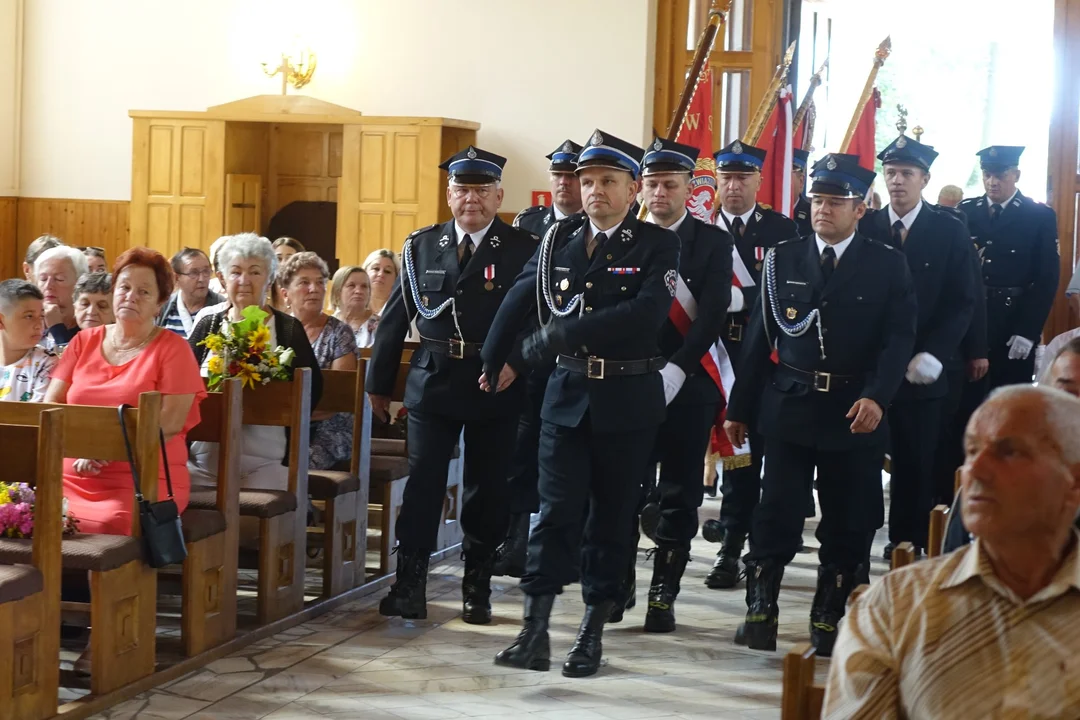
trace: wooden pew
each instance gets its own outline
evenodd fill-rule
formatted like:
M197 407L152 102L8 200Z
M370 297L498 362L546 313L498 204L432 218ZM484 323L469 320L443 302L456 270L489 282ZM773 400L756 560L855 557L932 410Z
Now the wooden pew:
M371 409L366 397L363 372L322 370L323 392L316 410L353 414L352 451L348 470L309 470L309 493L312 499L325 503L325 520L322 534L323 548L323 597L332 597L363 583L365 579L364 556L357 543L366 540L371 447Z
M287 490L239 490L239 512L241 516L257 518L259 529L257 623L265 625L299 611L303 608L306 534L311 369L296 368L291 382L274 382L243 390L243 424L286 427L289 431ZM217 502L217 490L211 489L192 490L190 505L202 509L214 509Z
M184 653L189 658L226 642L236 635L239 529L239 501L240 459L242 451L242 381L235 378L224 381L220 392L210 393L200 404L200 423L187 434L187 440L220 443L217 473L218 481L213 509L190 507L183 513L182 520L188 554L183 566L182 591L181 634Z
M64 446L63 409L53 409L40 414L40 427L21 425L0 425L0 457L4 458L4 481L27 482L35 487L35 518L31 564L0 565L0 720L40 720L56 715L59 679L62 507ZM27 450L36 446L36 454Z
M783 662L783 675L781 720L817 720L821 715L825 691L825 687L814 684L816 661L815 649L808 643L800 643L787 653Z
M140 538L139 514L132 494L132 537L81 533L60 543L63 570L89 572L91 597L90 608L91 692L95 695L105 694L153 673L155 665L155 638L157 578L156 571L144 563L144 547ZM0 423L39 425L43 411L63 408L64 456L128 463L128 458L116 408L70 405L7 402L0 404ZM152 502L157 500L160 452L159 440L161 396L155 392L140 394L139 407L127 411L127 423L145 498ZM0 542L0 563L28 563L33 554L31 541L3 538ZM85 611L84 603L64 603L64 610Z
M906 541L898 544L894 549L891 558L891 570L895 570L899 568L910 564L914 562L915 558L914 548L912 543Z
M930 513L928 539L927 554L928 558L936 557L942 554L942 551L949 507L942 504L934 507Z
M375 545L379 552L379 564L377 574L381 576L394 572L396 568L396 555L391 553L396 545L395 528L409 474L407 440L372 438L369 463L369 502L367 508L367 527L379 529L380 535ZM410 363L402 359L390 399L394 402L402 402ZM366 379L368 359L361 356L358 375ZM369 544L365 538L365 548ZM367 419L370 425L370 413ZM370 428L366 431L370 437Z

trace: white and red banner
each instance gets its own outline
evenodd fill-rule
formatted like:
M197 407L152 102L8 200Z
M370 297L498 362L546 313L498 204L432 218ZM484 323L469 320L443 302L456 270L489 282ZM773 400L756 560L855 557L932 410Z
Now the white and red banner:
M699 154L691 184L691 194L687 206L691 214L704 222L712 222L716 207L717 185L715 170L715 163L712 152L713 134L713 117L712 112L713 102L713 77L711 67L706 67L705 71L700 75L684 120L674 141L698 148Z
M786 216L792 217L794 207L792 182L793 148L793 100L791 86L786 86L780 90L776 104L767 122L759 143L767 153L762 172L762 184L757 197L759 203L766 205Z

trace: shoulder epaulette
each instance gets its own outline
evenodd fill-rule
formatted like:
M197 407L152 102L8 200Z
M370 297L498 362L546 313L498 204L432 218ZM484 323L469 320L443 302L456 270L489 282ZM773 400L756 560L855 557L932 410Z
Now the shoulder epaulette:
M863 236L864 240L869 244L887 250L891 252L901 252L898 249L888 244L869 237Z
M512 223L512 227L518 227L520 220L524 217L544 211L548 210L548 206L538 205L521 210L515 217Z
M410 239L415 237L423 233L433 229L439 226L441 224L437 223L415 230L406 239Z
M960 205L973 205L977 203L981 198L975 197L977 198L968 198L961 200Z
M800 242L806 239L806 237L794 237L777 242L773 247L779 247Z

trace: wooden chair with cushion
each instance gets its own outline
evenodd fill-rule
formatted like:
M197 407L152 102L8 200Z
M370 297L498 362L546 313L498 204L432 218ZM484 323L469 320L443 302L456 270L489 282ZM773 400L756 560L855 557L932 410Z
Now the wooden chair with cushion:
M310 428L311 372L309 368L296 368L291 382L273 382L243 390L242 411L243 425L283 426L289 430L288 456L288 482L286 490L238 490L239 516L257 518L259 531L257 608L256 617L258 624L265 625L299 611L303 608L305 564L303 560L305 545ZM199 509L215 509L218 502L218 491L211 487L192 490L190 506Z
M144 562L144 548L140 537L140 521L132 490L132 536L123 536L80 533L61 542L62 570L89 572L90 581L91 669L91 692L95 695L105 694L153 673L155 665L157 573ZM64 409L64 457L89 458L127 463L128 458L116 408L70 405L0 402L0 423L39 425L44 410ZM127 425L142 483L142 493L149 502L157 500L160 453L159 437L161 406L160 393L141 393L138 407L127 411ZM32 541L0 537L0 563L31 564L33 555ZM64 611L86 612L87 604L69 602L62 605Z
M0 457L4 458L4 481L27 482L35 487L35 519L31 563L0 566L0 720L40 720L56 715L59 681L61 552L63 479L63 410L55 409L40 414L40 427L24 425L0 425ZM36 446L36 453L27 450Z
M181 635L185 655L191 657L233 639L236 633L239 530L239 499L240 459L242 451L242 385L240 379L225 380L220 392L210 393L200 406L200 423L188 433L188 440L220 443L215 503L213 508L187 507L181 518L188 554L183 567L182 588Z
M325 508L324 523L321 529L323 556L323 596L332 597L363 583L365 578L364 558L356 543L367 536L367 514L371 443L371 410L364 391L364 372L323 370L323 394L316 411L353 414L353 436L351 456L348 469L309 470L309 494L313 501L321 501Z
M781 720L817 720L821 715L825 692L825 687L814 684L816 665L815 649L808 643L800 643L788 652L783 661L783 674Z

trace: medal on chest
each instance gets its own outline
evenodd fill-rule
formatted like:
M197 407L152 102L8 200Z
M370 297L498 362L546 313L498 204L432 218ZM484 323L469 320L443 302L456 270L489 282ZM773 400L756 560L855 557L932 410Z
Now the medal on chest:
M754 246L755 265L755 269L760 272L762 268L762 264L764 259L765 253L765 248L761 246Z
M494 263L489 265L484 268L484 276L486 281L484 285L485 290L490 291L494 289L495 269Z

